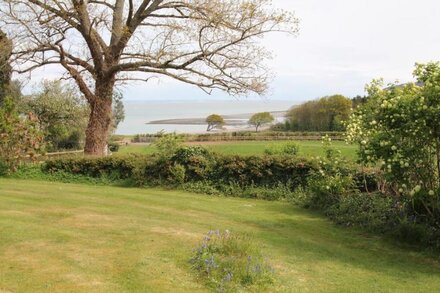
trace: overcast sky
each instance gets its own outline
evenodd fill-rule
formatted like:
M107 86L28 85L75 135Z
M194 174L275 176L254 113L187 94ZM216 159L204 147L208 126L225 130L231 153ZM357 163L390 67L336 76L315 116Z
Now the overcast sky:
M265 39L264 43L275 55L270 65L276 77L271 84L271 90L266 98L275 100L286 99L297 102L316 98L320 96L339 93L350 96L364 93L364 85L374 78L382 77L389 82L396 80L403 82L412 81L412 72L415 62L440 61L440 0L273 0L273 6L294 12L301 19L299 37L287 37L283 35L273 35ZM163 79L159 82L155 80L149 84L140 83L123 88L124 95L126 100L232 99L222 92L209 96L200 90L177 82ZM49 77L55 74L53 70L47 69L37 75Z

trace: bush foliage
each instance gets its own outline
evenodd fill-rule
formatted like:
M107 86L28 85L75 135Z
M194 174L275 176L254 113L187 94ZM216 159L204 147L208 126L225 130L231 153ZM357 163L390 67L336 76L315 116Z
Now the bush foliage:
M150 155L136 155L118 156L97 158L93 157L76 157L52 159L46 162L43 166L44 172L65 172L93 177L101 177L114 178L115 180L128 179L140 185L179 185L186 184L187 188L204 185L219 193L229 195L273 199L281 198L281 192L273 187L286 186L287 190L293 190L299 186L304 186L311 171L315 169L316 165L313 161L289 156L278 156L248 157L223 155L211 153L201 147L185 147L177 150L173 155L164 157L160 154ZM269 195L271 188L276 195Z
M15 171L21 162L34 159L37 155L44 152L43 136L37 124L37 120L34 116L30 114L25 117L21 117L17 111L14 103L11 98L6 98L2 107L0 107L0 174L4 174L10 171Z

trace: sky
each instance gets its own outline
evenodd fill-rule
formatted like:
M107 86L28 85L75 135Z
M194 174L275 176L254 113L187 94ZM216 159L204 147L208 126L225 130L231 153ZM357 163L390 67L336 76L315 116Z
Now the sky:
M327 95L338 94L353 96L364 94L364 86L373 79L381 77L387 82L398 80L402 82L412 81L412 71L416 62L440 61L440 0L273 0L273 6L294 12L300 20L300 33L296 38L280 34L270 35L263 40L263 44L272 52L274 57L269 63L271 69L275 76L270 85L270 92L264 97L249 97L275 100L291 100L293 104ZM136 83L123 87L122 91L126 100L177 100L234 99L223 92L216 92L210 96L197 88L167 79L160 79L145 83ZM56 76L54 69L48 68L35 73L35 78Z

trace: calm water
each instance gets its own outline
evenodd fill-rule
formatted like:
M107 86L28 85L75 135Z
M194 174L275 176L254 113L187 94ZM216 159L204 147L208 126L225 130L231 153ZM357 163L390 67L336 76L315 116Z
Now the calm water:
M145 124L151 121L168 119L189 118L204 118L211 114L229 115L260 112L267 111L283 111L289 109L294 103L293 101L269 100L260 99L258 100L245 100L247 99L238 100L231 98L230 100L214 101L144 101L140 102L128 101L125 102L125 110L126 116L125 121L120 124L116 133L125 135L145 133L156 133L162 130L169 132L188 133L205 132L207 126L203 125L151 125Z

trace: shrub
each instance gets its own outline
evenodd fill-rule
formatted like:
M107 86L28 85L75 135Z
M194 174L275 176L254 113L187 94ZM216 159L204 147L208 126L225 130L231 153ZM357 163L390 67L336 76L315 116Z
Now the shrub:
M116 142L110 142L108 145L110 151L113 152L118 152L120 148L120 144Z
M318 175L313 176L308 182L305 201L304 203L306 207L309 207L317 209L325 210L333 205L338 204L341 198L348 196L356 192L353 183L353 179L349 176L343 176L339 174L331 176L325 177Z
M282 199L291 198L290 194L292 191L288 187L288 185L279 183L278 185L271 187L265 187L253 186L247 187L242 190L242 197L249 198L253 198L273 201Z
M188 182L181 185L181 189L185 190L185 191L204 194L208 195L219 196L224 194L223 192L218 189L212 184L210 182L204 181L198 181L196 182Z
M362 193L354 193L349 195L340 197L338 203L330 207L326 212L336 223L348 226L356 226L361 227L369 231L380 232L390 232L399 224L400 218L404 212L403 208L397 200L389 196L385 196L379 193L368 194Z
M305 196L302 198L304 206L324 210L339 202L340 198L359 191L356 187L356 183L352 175L356 173L356 169L352 166L342 157L340 152L332 147L330 138L326 136L323 140L326 156L318 159L319 166L317 171L313 172L309 177L307 183L307 188L305 192Z
M202 147L198 146L193 147L187 147L179 148L171 159L172 162L180 164L184 166L187 175L189 180L193 181L198 180L208 180L215 164L215 158L209 151Z
M159 155L164 158L169 158L173 156L180 147L181 149L183 140L182 137L174 133L169 133L171 134L163 134L153 142L153 145L157 148L158 152Z
M299 147L296 143L291 142L281 145L272 145L268 147L264 150L264 153L268 155L288 155L295 156L297 155L299 151Z
M289 156L268 156L264 157L252 156L247 157L234 155L230 156L218 155L216 159L217 160L216 167L213 174L214 178L224 183L234 182L242 186L248 186L252 185L263 186L275 186L279 183L290 184L292 189L301 186L306 185L307 179L311 172L317 168L315 162L309 160L297 158Z
M234 234L227 230L223 232L217 230L208 232L203 241L196 249L191 260L192 267L200 277L204 279L208 286L219 292L236 292L244 290L257 292L262 289L273 283L273 271L264 261L259 247L250 236Z
M374 80L367 88L369 95L368 102L352 114L347 129L347 141L358 143L360 160L364 165L379 166L382 170L385 178L390 184L390 190L412 202L413 212L426 217L433 221L440 218L440 133L438 125L440 124L440 63L417 64L413 73L419 83L415 84L398 85L394 84L384 89L382 80Z
M9 172L9 167L6 163L1 160L0 161L0 176L4 176L8 174Z
M36 117L30 113L26 118L20 117L20 116L12 99L6 98L3 105L0 108L0 159L2 167L4 173L11 171L16 171L17 167L25 160L33 160L39 154L44 152L43 135L39 129Z
M69 173L83 175L91 177L100 177L105 176L116 179L125 179L132 178L134 174L133 172L137 166L141 166L145 164L145 156L131 154L131 155L112 157L113 156L96 158L97 157L74 157L53 159L46 161L43 167L43 171L51 173L63 171Z
M180 185L184 183L185 181L186 172L185 167L179 164L175 163L174 165L170 166L170 167L169 171L170 175L168 178L168 180L171 184Z

